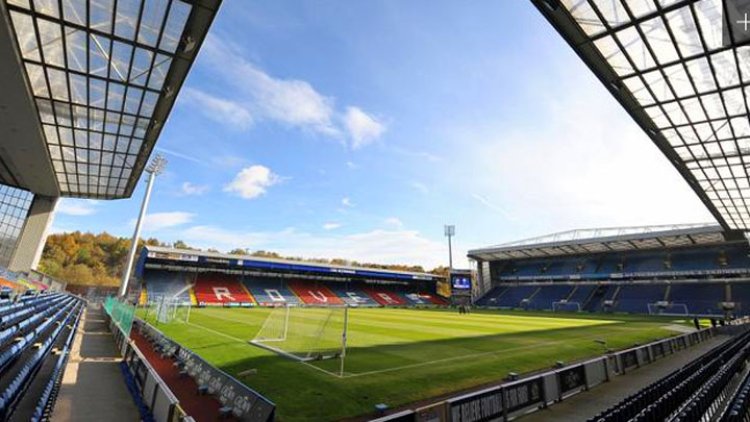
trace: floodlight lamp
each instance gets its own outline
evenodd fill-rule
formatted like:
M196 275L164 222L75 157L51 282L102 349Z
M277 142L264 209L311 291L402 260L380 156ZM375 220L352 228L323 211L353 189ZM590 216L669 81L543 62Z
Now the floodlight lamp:
M157 154L147 166L145 170L146 172L151 173L155 175L159 175L163 172L165 167L168 162L161 154Z

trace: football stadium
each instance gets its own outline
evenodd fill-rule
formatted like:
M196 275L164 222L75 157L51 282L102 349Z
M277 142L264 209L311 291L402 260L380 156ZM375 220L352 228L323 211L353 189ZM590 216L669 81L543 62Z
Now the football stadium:
M419 421L423 422L536 421L750 421L750 227L750 93L750 4L742 0L527 0L513 5L540 22L592 77L674 173L711 222L578 229L467 249L465 269L453 265L454 225L445 225L447 268L376 263L381 255L352 259L286 257L266 250L197 248L175 239L196 233L221 247L232 234L208 225L184 228L170 220L161 228L178 230L169 244L150 237L156 221L147 210L155 182L176 183L163 154L190 162L192 173L232 166L230 159L210 163L161 147L173 127L202 114L187 98L206 108L230 113L232 122L211 121L209 133L232 123L248 126L275 119L290 127L301 117L278 112L284 99L295 103L315 90L304 81L275 78L225 52L237 47L227 40L228 22L248 16L256 5L217 0L0 0L0 418L4 421ZM133 240L104 235L52 233L55 212L94 220L92 208L115 201L127 204ZM251 75L260 102L274 108L245 110L239 100L213 98L190 86L199 59L218 62L225 80ZM356 142L381 135L385 127L357 107L349 106L347 122L316 120L301 133L319 132L340 140L345 127L352 130ZM296 182L253 164L221 191L254 200L273 185ZM258 15L252 22L277 37L299 24ZM185 183L167 202L208 193L207 186ZM356 234L333 246L344 257L369 237ZM284 220L289 210L269 195L273 220ZM272 234L251 232L249 238L288 238L298 233L290 228ZM260 225L270 223L249 208L231 210ZM348 196L340 200L339 215L352 215L356 204ZM379 242L380 249L397 243L407 262L411 243ZM404 223L392 217L385 222L399 231ZM232 205L204 200L217 211ZM189 221L194 215L173 213L169 216ZM323 97L316 104L332 107L333 99ZM236 185L249 179L257 184L248 189ZM336 230L343 224L328 222L323 230ZM314 206L295 197L298 209ZM413 188L425 194L430 189L415 182ZM69 198L85 201L70 209ZM348 170L357 171L359 164L347 161Z

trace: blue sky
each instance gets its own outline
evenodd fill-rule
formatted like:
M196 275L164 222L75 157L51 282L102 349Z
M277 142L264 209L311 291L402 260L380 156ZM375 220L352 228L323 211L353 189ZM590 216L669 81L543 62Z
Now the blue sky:
M465 266L465 250L573 228L712 221L710 215L673 168L528 1L474 1L470 4L445 1L292 1L252 2L229 0L224 3L156 146L169 161L168 170L157 180L143 236L170 241L180 239L198 247L263 249L310 257L340 257L372 262L421 264L430 268L448 261L442 230L443 223L456 224L456 261ZM145 184L145 178L130 200L111 201L61 200L52 231L82 230L130 236Z

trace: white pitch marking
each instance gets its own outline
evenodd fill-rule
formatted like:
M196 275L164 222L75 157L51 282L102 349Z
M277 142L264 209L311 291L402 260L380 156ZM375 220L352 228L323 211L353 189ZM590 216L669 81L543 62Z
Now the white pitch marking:
M351 374L343 376L346 378L390 372L417 367L450 361L490 355L496 354L499 355L509 352L534 348L541 346L546 346L568 342L571 340L578 340L590 338L598 338L598 336L586 335L588 336L572 337L563 340L553 341L524 346L520 346L501 350L484 352L464 355L423 362L378 370Z
M207 327L197 324L190 322L186 322L187 325L198 327L218 335L243 343L247 344L248 341L235 337Z
M338 378L347 378L391 372L400 370L429 365L437 363L496 354L500 355L509 352L528 349L543 346L565 343L571 340L576 340L590 338L599 338L596 336L588 336L574 337L563 340L540 343L495 351L491 351L464 355L412 364L372 371L351 374L342 376L338 374L316 366L307 362L301 362L301 363ZM239 339L206 327L188 322L189 325L193 325L232 339L246 343L247 341ZM233 319L204 313L202 314L212 318L220 319L249 326L250 324ZM623 327L619 328L631 331L639 330L637 328ZM569 328L584 328L575 326ZM612 323L618 323L618 321L612 321ZM595 327L600 324L592 324Z
M249 346L250 345L247 340L244 340L212 329L195 323L187 322L186 324L197 327L232 340L236 341ZM325 373L334 377L341 378L339 374L334 373L319 367L310 364L306 362L300 362L308 366Z

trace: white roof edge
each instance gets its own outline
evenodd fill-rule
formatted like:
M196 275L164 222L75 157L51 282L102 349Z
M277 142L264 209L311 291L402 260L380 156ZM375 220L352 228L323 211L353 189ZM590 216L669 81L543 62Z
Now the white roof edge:
M401 274L424 277L427 276L440 278L440 275L429 273L389 270L385 269L327 264L316 262L312 262L274 258L260 257L249 255L240 255L198 250L146 245L145 248L151 251L191 255L195 255L218 258L231 259L251 260L255 261L312 266L324 268L333 268L347 270L373 271L396 274Z
M693 223L687 224L616 227L593 229L581 229L565 231L501 244L468 251L468 256L497 252L533 249L545 247L557 247L569 245L574 245L623 241L636 241L678 236L714 233L724 233L723 227L715 223Z

